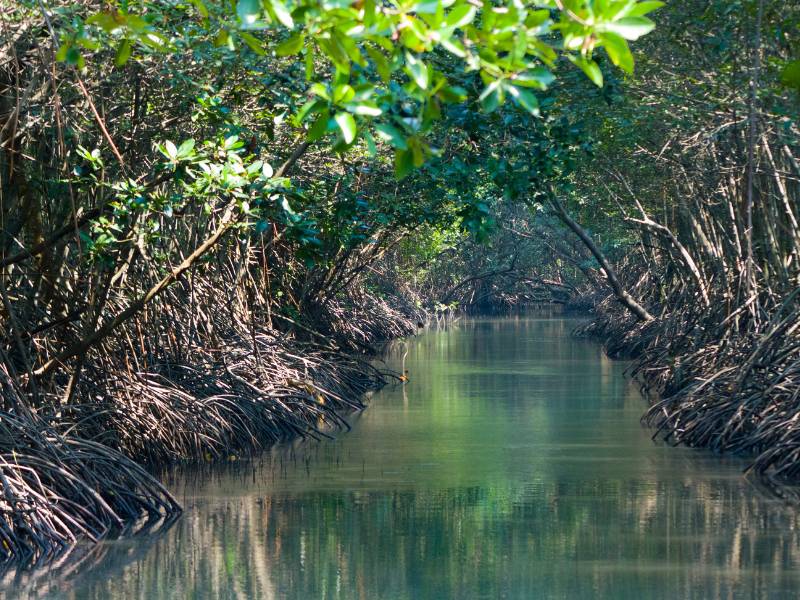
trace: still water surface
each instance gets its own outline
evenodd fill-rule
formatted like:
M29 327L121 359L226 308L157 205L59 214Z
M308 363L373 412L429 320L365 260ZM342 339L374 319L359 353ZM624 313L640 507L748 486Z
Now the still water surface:
M198 598L322 599L751 598L795 597L800 589L800 538L795 510L763 496L741 477L742 464L695 451L657 446L638 422L645 405L635 386L623 377L624 364L608 361L596 344L569 337L575 322L565 318L522 318L469 320L398 345L386 360L391 368L409 370L410 382L375 394L369 409L351 419L353 430L332 442L297 444L223 472L177 476L171 486L187 509L182 519L163 535L104 543L78 564L71 561L15 581L22 597L179 599Z

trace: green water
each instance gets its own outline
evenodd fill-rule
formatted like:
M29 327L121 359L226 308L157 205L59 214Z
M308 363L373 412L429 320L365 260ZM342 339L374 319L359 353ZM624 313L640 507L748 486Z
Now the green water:
M569 337L574 321L556 318L469 320L396 346L386 361L393 369L408 368L411 381L375 394L369 409L351 419L353 430L332 442L298 444L273 452L259 462L208 475L178 476L171 485L187 509L182 519L165 534L107 543L45 571L0 577L0 585L13 585L20 595L77 598L449 599L612 598L796 598L800 576L800 538L795 510L763 496L739 475L743 464L699 452L656 445L638 423L645 406L634 385L623 377L624 365L607 360L597 345Z

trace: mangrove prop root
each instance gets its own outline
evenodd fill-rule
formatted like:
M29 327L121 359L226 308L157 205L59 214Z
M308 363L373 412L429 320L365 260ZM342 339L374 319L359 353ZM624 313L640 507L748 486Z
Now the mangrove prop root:
M760 304L770 319L755 321L743 309L730 317L723 302L716 300L708 310L693 297L691 291L676 289L667 300L669 307L658 320L643 324L626 315L609 296L595 306L596 318L578 330L578 334L603 339L608 356L636 359L630 372L642 383L643 389L653 401L642 422L655 429L655 435L670 443L749 457L747 473L780 497L797 501L800 495L793 486L800 483L800 314L796 288L784 297L762 298Z

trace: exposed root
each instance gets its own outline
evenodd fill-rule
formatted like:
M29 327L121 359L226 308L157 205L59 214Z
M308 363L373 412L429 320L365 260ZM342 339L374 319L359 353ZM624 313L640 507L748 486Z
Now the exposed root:
M129 456L158 466L181 460L216 460L264 449L277 441L299 436L321 437L329 428L348 428L341 413L363 408L363 394L380 388L385 382L384 375L362 359L319 348L292 349L272 335L260 334L256 339L256 352L241 346L226 347L220 357L196 350L194 363L177 362L154 364L146 370L114 371L100 366L85 377L81 397L94 398L94 402L71 406L59 416L58 423L83 437L96 440L125 452Z
M25 562L42 561L56 556L80 539L96 541L113 532L118 535L159 526L166 520L180 512L180 506L164 487L141 467L118 452L95 442L59 434L34 417L25 417L0 411L0 553L0 562L15 560Z
M800 483L800 310L795 291L779 302L773 299L770 307L765 299L761 304L769 318L756 322L741 311L738 318L725 318L725 303L716 303L717 308L706 311L690 298L676 293L658 320L643 325L629 318L610 297L599 303L597 317L577 332L603 340L608 356L637 359L631 372L643 383L643 390L654 400L642 421L654 429L657 436L670 443L751 457L749 472L776 494L791 499L800 498L789 486Z

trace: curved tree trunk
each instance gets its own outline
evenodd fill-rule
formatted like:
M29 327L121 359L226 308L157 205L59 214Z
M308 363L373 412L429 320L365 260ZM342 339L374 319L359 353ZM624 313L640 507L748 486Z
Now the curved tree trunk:
M551 195L550 199L558 217L566 225L577 235L590 251L605 272L610 286L614 294L622 305L632 313L639 321L646 322L654 320L653 316L624 289L615 272L604 255L581 225L574 220L555 197Z

